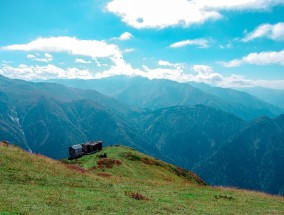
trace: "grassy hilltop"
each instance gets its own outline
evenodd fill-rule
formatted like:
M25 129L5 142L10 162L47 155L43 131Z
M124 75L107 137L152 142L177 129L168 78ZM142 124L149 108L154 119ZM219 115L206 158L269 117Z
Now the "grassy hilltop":
M56 161L40 155L30 154L10 144L0 143L0 213L15 214L284 214L284 198L272 196L261 193L225 188L216 188L208 186L197 176L190 172L165 163L126 147L118 146L108 147L96 154L85 156L79 159L70 161ZM108 158L98 158L105 153Z

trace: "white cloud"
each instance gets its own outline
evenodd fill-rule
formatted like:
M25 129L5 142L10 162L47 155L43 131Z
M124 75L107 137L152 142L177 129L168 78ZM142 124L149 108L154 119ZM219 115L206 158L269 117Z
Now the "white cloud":
M192 67L193 71L197 72L199 74L203 74L208 76L209 75L213 74L214 72L214 71L210 66L204 65L195 65Z
M177 64L162 60L159 60L158 63L159 66L166 66L173 67L182 66L179 64Z
M209 84L215 84L215 86L218 82L222 82L224 79L224 77L218 73L215 72L210 66L204 65L194 65L192 68L192 70L198 74L194 75L196 74L191 75L193 74L186 75L188 80L188 81L203 82Z
M87 56L93 58L103 58L108 57L115 56L119 57L121 54L117 46L112 44L108 44L104 41L90 40L80 40L74 37L61 36L59 37L39 38L29 43L25 44L17 44L13 45L5 46L0 49L4 50L8 50L29 51L52 52L64 52L68 53L72 55L76 55Z
M128 40L133 38L133 35L131 33L127 32L126 32L122 34L121 34L119 38L119 40Z
M284 80L253 80L247 79L243 76L233 75L226 77L214 71L210 66L204 65L196 65L192 67L192 73L185 73L183 67L179 66L172 68L155 68L151 69L147 66L143 66L143 69L139 69L133 68L131 64L127 63L121 58L120 59L114 58L113 61L113 65L107 70L97 73L96 74L86 69L71 68L63 69L51 64L44 66L30 66L22 64L17 67L13 67L5 65L0 68L0 74L10 78L14 78L28 80L33 80L37 79L42 80L52 79L56 78L61 79L73 79L77 78L82 79L96 79L119 75L136 76L145 77L151 79L167 79L180 82L190 82L188 81L203 82L212 85L222 87L233 87L237 88L244 87L251 87L260 86L278 89L284 89Z
M231 41L227 42L229 43L223 45L219 45L220 48L223 49L229 49L233 47L233 45Z
M47 63L52 61L53 60L53 56L52 55L48 53L44 53L44 57L40 57L40 54L37 53L36 56L32 54L29 54L28 53L27 58L34 60L32 61L45 62Z
M171 48L178 48L191 45L194 46L196 46L200 48L207 48L208 46L208 40L202 39L194 39L192 40L187 40L181 41L174 43L169 46Z
M144 74L144 72L138 69L133 68L131 64L126 62L125 61L122 57L118 58L115 58L115 57L111 59L113 63L113 64L110 68L110 69L104 71L96 74L95 77L96 78L102 78L119 75L136 76L140 76L145 77Z
M255 80L247 79L245 76L235 75L234 74L227 77L224 76L219 73L215 72L210 66L204 65L196 65L192 67L193 71L197 72L197 75L191 75L193 74L186 75L187 77L186 78L188 81L203 82L214 86L230 88L243 88L260 86L265 87L277 89L284 89L284 80Z
M44 53L44 56L47 58L52 59L54 57L52 55L48 53Z
M146 66L143 66L144 71L145 75L144 76L150 79L167 79L171 80L180 81L182 77L183 73L183 69L181 67L171 68L173 69L167 68L157 68L151 69Z
M44 80L56 78L61 79L75 79L73 78L89 79L94 78L90 71L86 70L81 70L77 68L71 68L63 69L51 64L49 64L45 66L30 66L23 64L22 64L17 67L5 66L1 68L0 69L0 74L10 78L22 79L27 80L32 80L37 79Z
M87 61L82 59L75 59L75 63L89 64L91 63L91 61Z
M251 53L248 55L240 59L235 59L228 62L220 62L223 66L228 67L235 67L239 66L243 64L265 65L273 64L277 64L284 65L284 50L278 52L274 51L266 52L255 53Z
M263 24L259 26L251 32L246 35L245 38L242 39L243 42L246 42L251 41L255 39L264 37L267 38L277 41L284 41L284 24L283 22L279 22L279 23L273 25L269 24Z
M122 53L129 53L135 51L135 49L133 48L128 48L123 50L122 49Z
M232 0L228 1L220 0L156 0L112 0L106 5L106 9L120 17L122 21L135 28L162 28L179 25L184 26L189 26L193 24L199 24L209 20L214 20L222 18L222 12L227 10L231 11L236 10L266 10L276 5L280 5L284 4L284 0Z

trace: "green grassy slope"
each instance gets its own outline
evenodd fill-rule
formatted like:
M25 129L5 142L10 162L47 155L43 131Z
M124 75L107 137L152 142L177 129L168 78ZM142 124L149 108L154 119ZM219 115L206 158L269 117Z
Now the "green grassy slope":
M30 154L14 146L0 143L0 213L19 214L284 214L284 198L276 197L259 193L240 190L210 187L203 184L202 180L193 174L142 154L125 147L107 147L101 153L85 156L76 160L60 162L38 155ZM97 155L107 153L107 158L98 159Z

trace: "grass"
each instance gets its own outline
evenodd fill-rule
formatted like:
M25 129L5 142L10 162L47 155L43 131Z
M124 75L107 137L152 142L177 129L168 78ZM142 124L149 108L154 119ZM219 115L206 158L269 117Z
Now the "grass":
M77 160L67 161L56 161L43 156L30 154L12 145L5 145L0 143L0 213L15 214L284 214L284 198L261 193L227 188L205 186L194 174L137 152L127 147L107 147L101 153L85 156ZM106 158L98 158L97 154L107 154L107 162L101 160ZM109 162L113 165L110 169L106 167ZM106 164L104 168L99 168L100 163Z

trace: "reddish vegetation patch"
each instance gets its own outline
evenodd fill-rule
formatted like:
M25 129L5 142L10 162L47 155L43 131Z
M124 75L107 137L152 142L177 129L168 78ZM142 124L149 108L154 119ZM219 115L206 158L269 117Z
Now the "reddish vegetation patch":
M114 160L109 158L106 158L102 159L98 161L97 160L98 167L102 169L107 168L111 168L115 165L119 166L120 164L121 166L122 162L118 160Z
M126 195L137 200L150 200L141 194L137 192L131 192L133 193L125 192L125 196Z
M7 147L8 146L11 144L7 141L5 140L3 141L1 141L0 144Z
M155 165L156 163L154 160L146 158L146 157L142 158L141 157L141 161L145 164L150 165Z
M175 167L177 168L172 168L174 171L176 175L181 176L189 180L195 180L198 184L203 185L208 185L205 182L196 175L193 173L187 170L183 169L179 167Z
M97 173L98 176L105 177L111 177L111 174L107 173Z
M85 169L76 165L67 165L68 169L74 170L80 173L84 173L87 171Z

